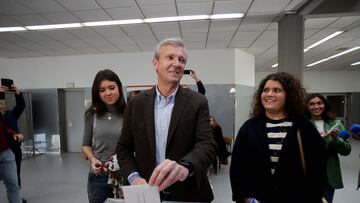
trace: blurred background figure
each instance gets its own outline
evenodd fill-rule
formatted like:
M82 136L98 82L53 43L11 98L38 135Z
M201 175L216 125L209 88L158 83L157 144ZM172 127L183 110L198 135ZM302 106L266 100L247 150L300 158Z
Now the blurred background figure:
M210 116L210 124L215 141L217 144L217 156L219 160L220 164L227 165L228 163L228 156L230 156L232 154L227 150L226 145L224 139L222 130L221 126L217 123L215 118L212 116ZM215 166L214 165L215 173L217 170L217 162Z
M198 91L200 94L205 95L206 91L204 86L201 80L197 75L195 71L191 69L189 73L190 75L195 81L197 85Z
M8 88L4 86L0 86L0 92L5 92L6 90L14 92L16 105L10 110L6 110L7 108L5 100L4 101L0 106L0 113L4 120L7 126L19 134L18 120L25 108L25 101L23 96L15 84L12 84L10 88L9 90ZM18 183L19 188L21 189L21 179L20 175L21 171L22 151L21 146L21 140L14 140L12 135L10 134L6 134L7 140L10 147L15 156L16 166L17 169ZM26 199L22 199L22 203L26 203Z
M0 117L0 181L3 181L6 187L7 196L9 203L20 203L21 199L20 190L18 184L18 179L16 169L15 157L12 151L11 151L5 135L7 134L11 135L12 139L17 141L21 141L24 137L23 135L16 132L10 129L6 124L3 118L4 117ZM3 106L4 100L0 99L0 104Z
M307 109L307 116L317 129L320 134L325 141L326 147L326 176L326 181L324 191L324 196L326 200L330 203L332 203L334 195L335 189L339 189L344 187L343 184L339 159L338 154L345 156L349 155L351 151L351 146L349 143L348 139L344 139L344 137L339 135L344 133L344 127L340 120L337 120L331 112L331 108L330 104L326 98L320 94L309 94L306 99Z

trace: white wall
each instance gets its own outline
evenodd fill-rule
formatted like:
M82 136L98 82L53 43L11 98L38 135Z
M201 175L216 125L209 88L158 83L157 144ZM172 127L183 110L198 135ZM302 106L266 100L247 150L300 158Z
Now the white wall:
M153 52L142 52L140 53L128 53L110 54L92 55L70 56L48 57L29 58L3 59L0 60L0 76L5 76L14 80L20 89L51 88L65 88L68 82L74 82L76 87L90 87L97 71L107 68L114 70L120 77L124 85L147 85L156 83L156 76L151 64ZM234 84L234 49L219 49L217 50L190 50L187 68L196 70L200 77L209 84ZM195 83L190 77L184 77L182 83L189 84Z
M235 49L235 83L239 85L254 86L255 84L255 58L254 56L243 51L239 49Z
M304 86L308 92L327 93L353 92L360 92L360 70L358 71L310 71L304 72L303 78L303 82ZM255 75L255 82L257 87L261 80L271 72L257 72Z

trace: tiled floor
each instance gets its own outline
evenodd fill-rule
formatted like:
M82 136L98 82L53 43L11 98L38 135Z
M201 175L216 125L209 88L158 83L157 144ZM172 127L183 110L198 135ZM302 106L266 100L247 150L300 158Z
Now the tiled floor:
M67 153L60 155L41 155L33 158L27 159L23 161L23 170L22 174L23 184L23 194L29 203L87 203L86 190L86 183L88 167L87 161L83 160L80 154L76 153ZM334 203L356 203L360 202L360 191L356 191L357 177L360 166L360 141L352 140L352 154L346 157L341 157L342 170L345 188L340 190L336 190ZM210 179L213 186L215 198L214 203L227 203L231 202L231 190L228 171L230 166L223 166L217 175L210 173ZM0 203L7 202L5 195L5 187L0 183Z

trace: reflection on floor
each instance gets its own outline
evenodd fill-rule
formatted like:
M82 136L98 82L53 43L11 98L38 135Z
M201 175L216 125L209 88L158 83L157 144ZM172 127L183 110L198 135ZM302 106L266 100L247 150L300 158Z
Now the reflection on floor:
M42 155L24 160L22 170L23 194L29 203L83 203L87 202L86 189L86 185L88 166L87 161L81 158L81 154L77 153L66 153L61 155ZM346 157L341 157L342 170L345 188L340 190L336 190L334 203L353 202L351 203L360 202L360 191L356 191L357 177L360 164L359 153L360 155L360 141L356 141L352 140L352 154ZM214 203L227 203L231 202L231 190L228 171L230 166L222 166L217 175L210 173L210 179L213 186L215 198ZM7 202L5 195L5 187L0 183L0 202L3 203Z

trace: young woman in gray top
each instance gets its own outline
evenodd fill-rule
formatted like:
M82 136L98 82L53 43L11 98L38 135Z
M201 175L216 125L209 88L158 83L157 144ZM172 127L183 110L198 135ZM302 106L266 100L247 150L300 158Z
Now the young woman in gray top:
M103 203L108 198L113 197L112 186L113 185L107 184L108 178L108 174L103 170L105 164L108 160L115 152L116 144L121 134L121 130L123 125L123 112L126 105L122 90L122 85L118 76L112 70L101 70L96 74L92 87L92 104L85 113L85 121L82 148L83 153L90 162L90 169L88 179L87 189L89 201L91 203Z

